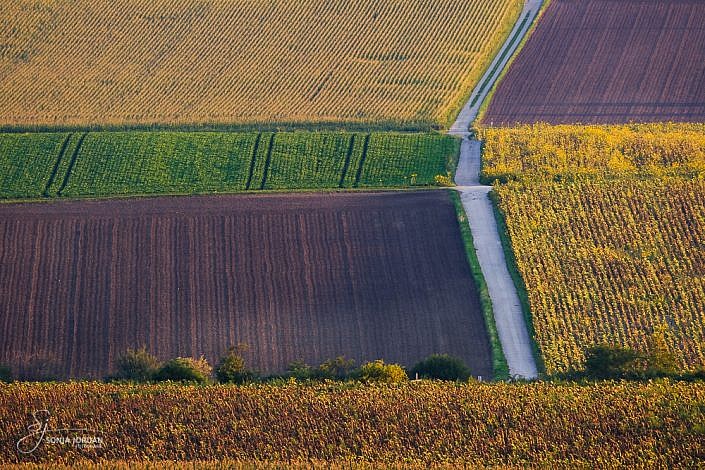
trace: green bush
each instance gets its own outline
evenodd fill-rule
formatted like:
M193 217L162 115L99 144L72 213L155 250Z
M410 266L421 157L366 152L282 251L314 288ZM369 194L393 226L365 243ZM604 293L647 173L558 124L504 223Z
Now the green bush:
M295 361L288 366L287 371L284 375L284 378L293 378L297 380L310 380L315 379L318 371L318 369L315 369L309 365L304 362L300 361Z
M657 331L650 337L647 352L640 352L629 348L607 345L599 345L589 348L586 352L585 368L583 374L588 379L621 379L642 380L663 377L685 377L679 369L675 356L668 350L664 331Z
M641 355L632 349L607 345L598 345L587 349L585 357L585 375L590 378L597 379L617 379L638 376L643 367Z
M347 380L352 374L356 363L352 360L347 359L343 356L339 356L336 358L322 363L313 373L313 378L321 379L340 380Z
M126 353L120 356L116 361L116 374L109 379L123 380L139 382L146 382L152 380L158 369L160 364L156 357L147 352L145 348L134 350L128 349Z
M252 382L257 378L257 374L253 371L247 368L242 354L245 348L242 345L237 347L231 347L226 354L220 360L215 369L215 373L217 380L221 383L233 383L240 384Z
M408 377L404 368L397 364L387 364L382 360L377 360L363 364L358 370L355 375L358 380L366 383L373 382L396 383L407 381Z
M212 369L206 360L202 357L198 359L178 357L163 364L158 370L155 375L155 380L161 381L194 382L204 384L209 382Z
M464 381L468 379L471 374L469 368L461 359L444 354L442 355L432 355L416 364L410 371L410 375L414 378L417 374L419 378L456 381L459 380Z

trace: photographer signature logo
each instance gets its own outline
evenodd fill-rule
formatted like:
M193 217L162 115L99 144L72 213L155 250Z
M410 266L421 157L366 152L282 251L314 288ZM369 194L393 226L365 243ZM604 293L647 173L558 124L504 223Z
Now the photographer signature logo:
M19 453L26 454L30 454L37 450L42 444L57 445L70 445L76 448L86 450L103 448L103 438L95 435L95 431L90 430L86 428L61 428L53 429L49 427L50 412L45 409L36 411L32 413L33 422L27 426L28 434L18 440L16 446Z

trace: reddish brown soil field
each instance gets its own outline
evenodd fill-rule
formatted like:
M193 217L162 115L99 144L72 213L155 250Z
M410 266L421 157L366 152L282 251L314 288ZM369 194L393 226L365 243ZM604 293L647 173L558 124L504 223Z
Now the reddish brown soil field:
M536 29L498 87L483 120L486 125L501 125L538 122L559 123L611 123L667 121L705 122L705 0L553 0L538 24Z
M445 192L412 193L263 195L70 202L0 205L0 363L32 368L42 360L60 377L100 377L110 372L116 357L128 348L144 346L161 358L204 355L213 364L231 344L248 343L250 364L264 372L282 371L294 360L315 364L342 354L357 361L379 359L410 365L432 353L451 353L466 360L476 375L491 376L491 354L477 294L466 259L453 205Z

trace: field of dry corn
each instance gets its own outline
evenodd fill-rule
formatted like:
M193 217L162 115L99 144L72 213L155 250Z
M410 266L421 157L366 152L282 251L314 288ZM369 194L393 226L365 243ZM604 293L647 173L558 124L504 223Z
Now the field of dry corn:
M12 127L169 125L202 124L273 124L369 123L396 128L428 128L448 125L509 32L521 9L521 0L473 0L465 3L452 0L364 0L353 2L345 0L100 0L4 0L0 13L0 126Z

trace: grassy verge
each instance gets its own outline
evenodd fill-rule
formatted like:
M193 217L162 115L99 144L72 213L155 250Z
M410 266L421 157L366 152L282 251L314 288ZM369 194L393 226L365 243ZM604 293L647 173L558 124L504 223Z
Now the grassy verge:
M509 369L502 349L497 330L489 291L476 253L471 230L468 223L467 216L463 207L460 195L457 191L451 190L450 195L455 207L469 265L479 293L480 301L492 351L494 380L505 380L509 379Z
M528 330L531 341L532 350L537 366L539 373L545 372L545 367L540 349L535 340L536 335L528 296L528 292L524 281L518 269L507 227L505 218L498 206L498 199L496 194L493 190L489 195L491 200L499 234L508 269L518 294L520 301L522 310Z

